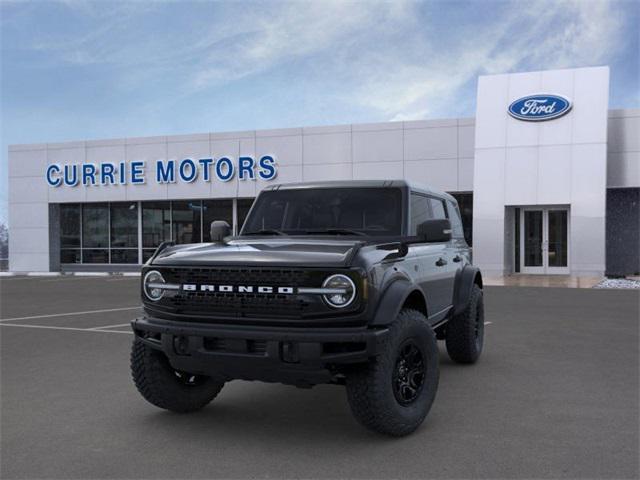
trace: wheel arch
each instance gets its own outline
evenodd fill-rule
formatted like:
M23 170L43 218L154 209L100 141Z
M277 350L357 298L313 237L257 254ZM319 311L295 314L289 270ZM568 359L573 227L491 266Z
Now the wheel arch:
M370 324L373 326L385 326L392 323L403 308L411 308L423 313L428 319L428 309L426 299L423 292L418 286L406 279L398 279L389 285L382 295L378 304L374 317Z

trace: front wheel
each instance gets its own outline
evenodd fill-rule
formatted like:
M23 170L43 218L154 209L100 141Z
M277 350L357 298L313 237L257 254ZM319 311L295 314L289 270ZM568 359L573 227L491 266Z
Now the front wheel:
M224 385L224 381L205 376L178 371L172 368L167 358L163 353L152 348L139 341L134 340L131 355L131 371L135 385L142 396L149 402L157 407L176 412L184 413L199 410L212 401L218 394Z
M367 428L380 433L395 436L403 436L411 433L420 426L430 409L435 398L439 379L438 352L436 337L423 314L413 309L403 309L391 326L383 351L375 360L347 375L346 380L347 393L350 406L356 419Z

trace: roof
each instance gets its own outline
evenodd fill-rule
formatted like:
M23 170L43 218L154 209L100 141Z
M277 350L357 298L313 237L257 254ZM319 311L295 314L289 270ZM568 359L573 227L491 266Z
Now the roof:
M290 190L309 189L340 188L406 188L421 193L437 195L455 201L454 197L443 191L424 185L418 184L401 179L394 180L350 180L328 181L305 182L269 185L262 190L265 191Z

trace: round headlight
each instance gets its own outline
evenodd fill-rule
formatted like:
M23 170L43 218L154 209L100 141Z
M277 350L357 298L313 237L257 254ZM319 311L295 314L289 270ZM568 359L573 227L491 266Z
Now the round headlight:
M324 300L332 307L337 308L344 308L351 304L355 298L356 294L356 290L355 285L351 279L347 276L342 274L336 274L328 277L324 282L322 286L323 288L331 291L323 295Z
M164 294L164 289L160 286L166 283L160 272L153 270L147 273L144 278L143 283L143 289L145 294L149 299L153 301L157 301L161 299Z

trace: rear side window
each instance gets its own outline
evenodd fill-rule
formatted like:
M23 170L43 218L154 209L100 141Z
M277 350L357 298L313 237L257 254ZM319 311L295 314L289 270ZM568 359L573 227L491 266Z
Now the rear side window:
M411 196L411 203L410 212L411 218L409 235L417 235L417 226L427 220L431 218L431 212L429 204L429 198L423 195L412 193Z
M464 232L460 214L458 206L455 203L448 200L447 205L449 216L452 228L452 234L453 238L464 238Z
M443 200L435 198L429 198L430 203L432 212L432 218L437 219L446 219L447 217L445 207Z

